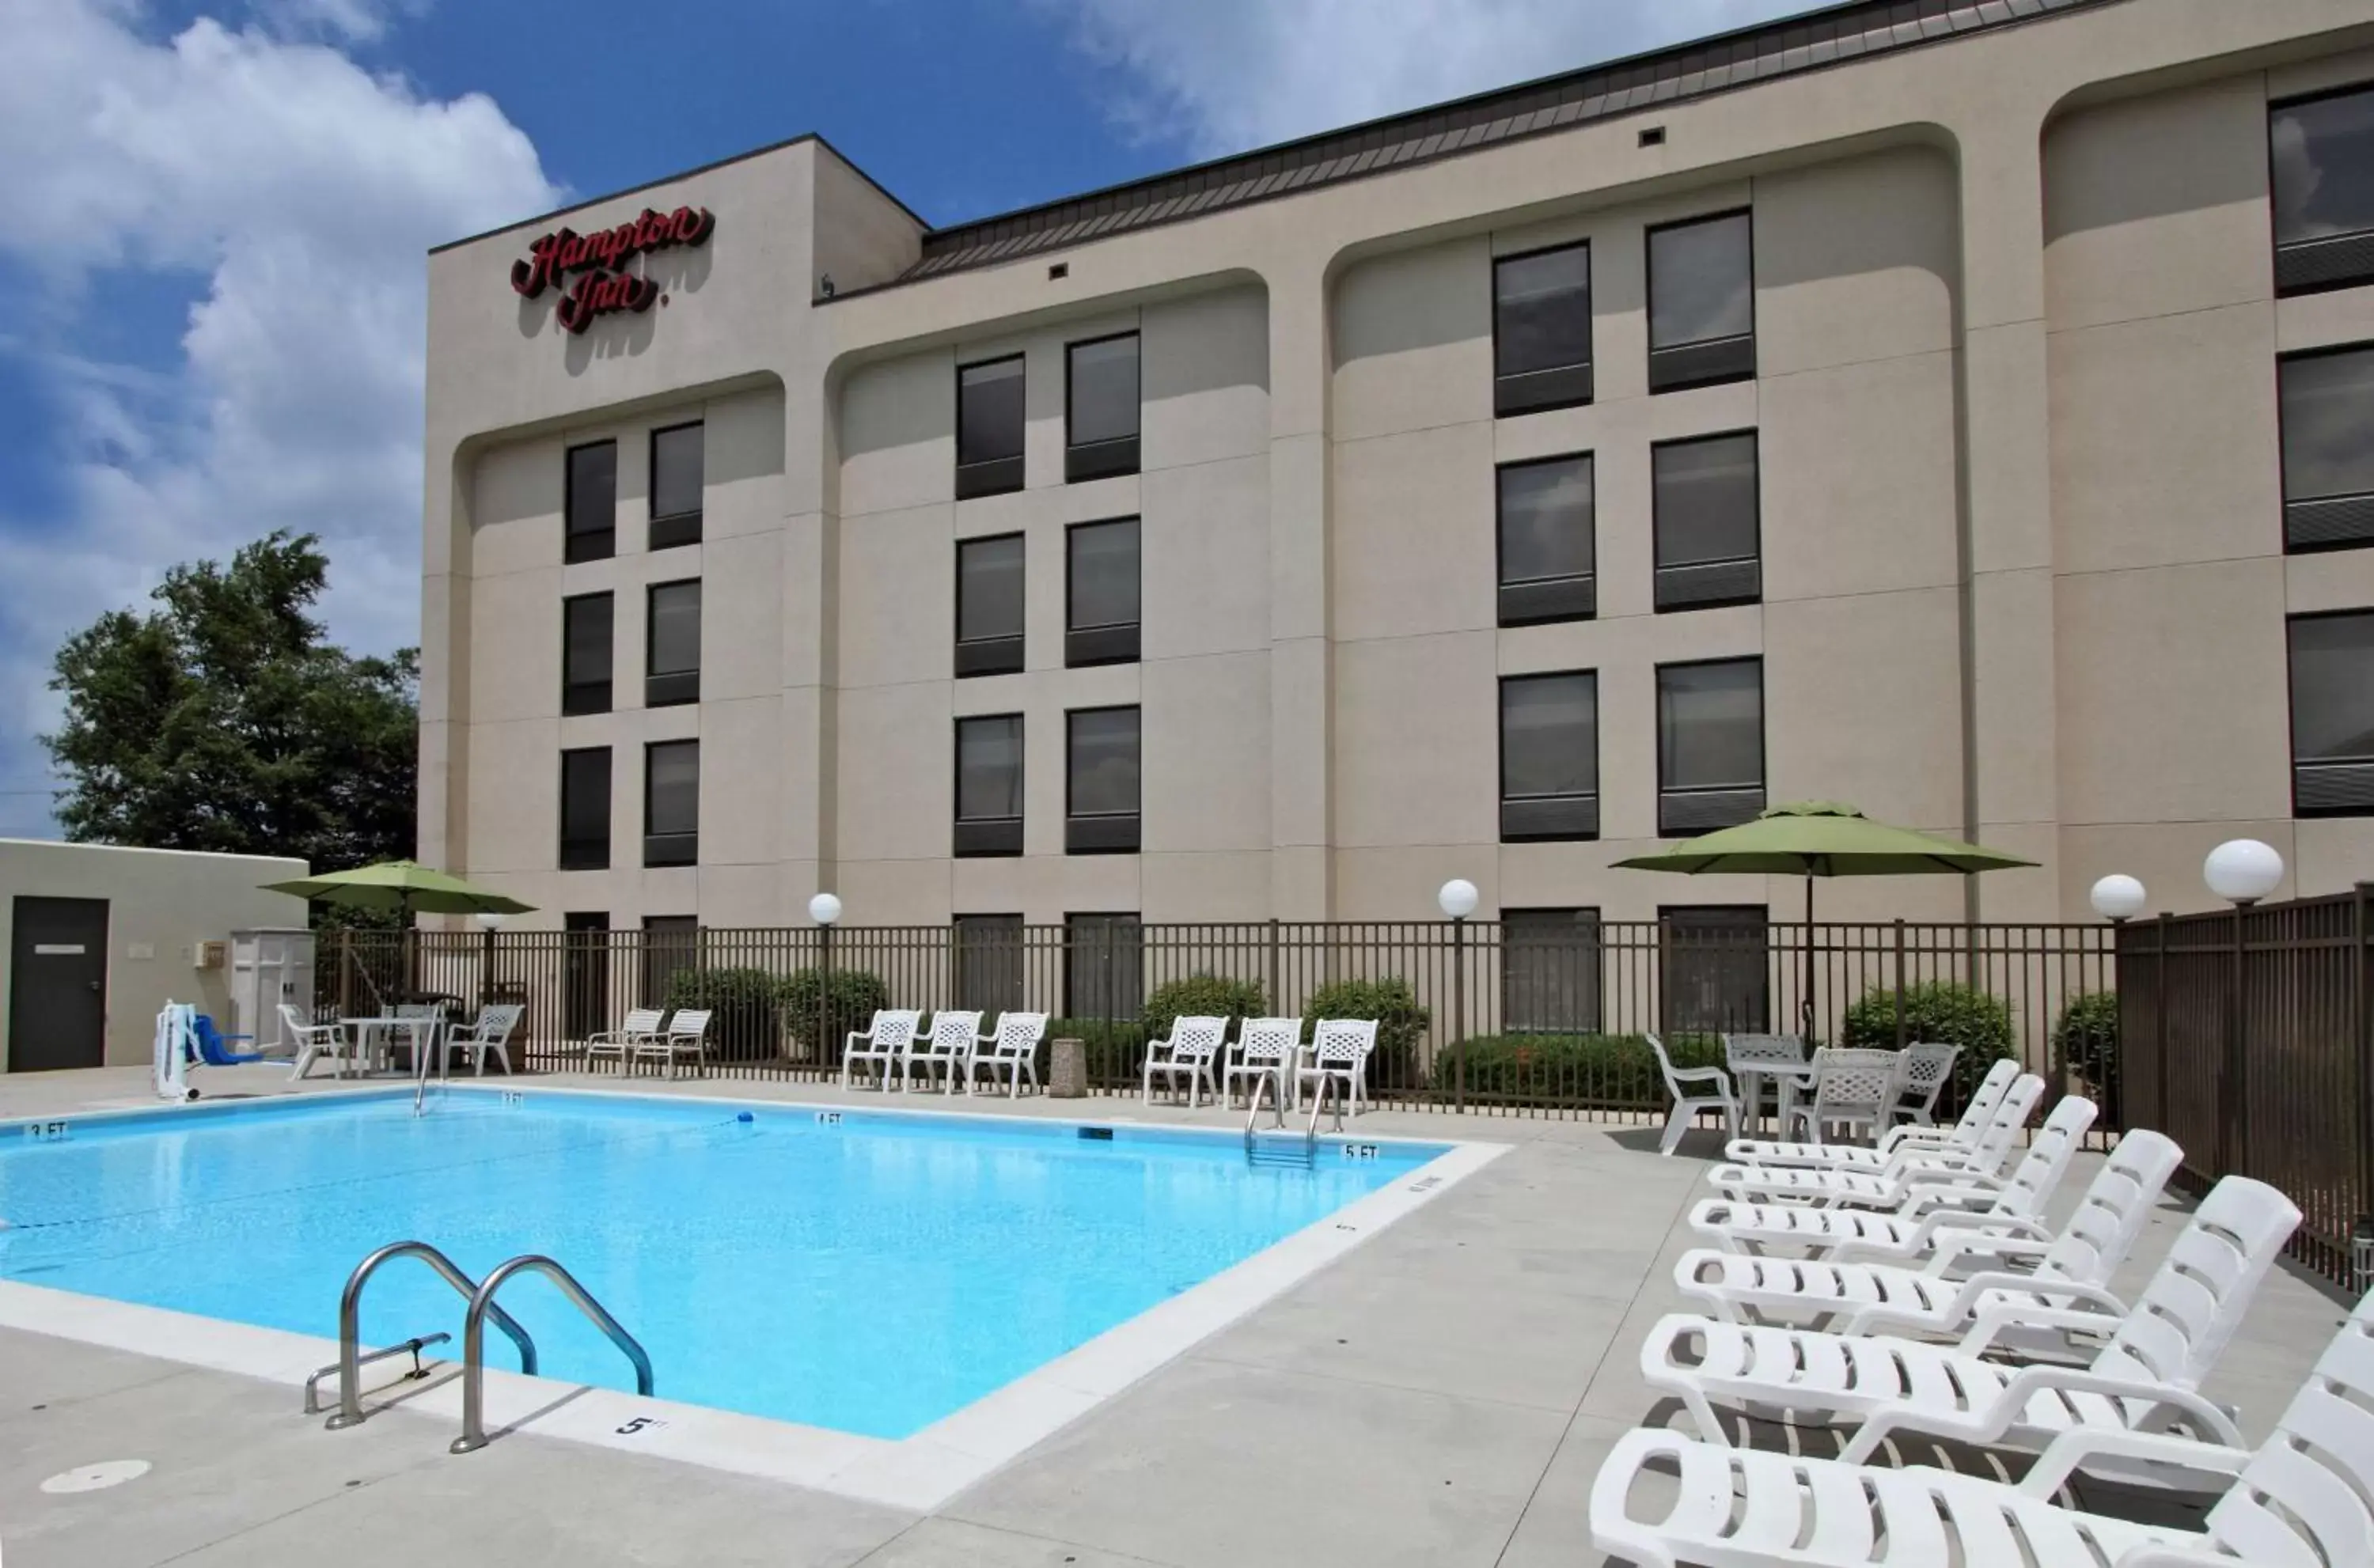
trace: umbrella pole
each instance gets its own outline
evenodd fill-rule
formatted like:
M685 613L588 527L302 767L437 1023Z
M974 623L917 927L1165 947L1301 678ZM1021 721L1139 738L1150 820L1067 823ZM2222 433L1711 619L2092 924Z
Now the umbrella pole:
M1814 876L1809 869L1804 879L1804 924L1803 966L1801 992L1801 1038L1811 1044L1815 1013L1814 991L1816 965L1814 949Z

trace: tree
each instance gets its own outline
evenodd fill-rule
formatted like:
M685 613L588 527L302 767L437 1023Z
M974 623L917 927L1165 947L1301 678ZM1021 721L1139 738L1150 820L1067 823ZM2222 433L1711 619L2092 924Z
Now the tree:
M302 857L317 869L336 869L413 852L417 763L417 650L405 649L387 658L356 657L325 642L323 626L305 613L324 591L328 563L314 535L278 532L239 550L227 567L209 561L175 567L152 595L159 609L111 612L62 645L50 685L67 704L63 728L41 739L71 782L59 795L56 815L72 841Z

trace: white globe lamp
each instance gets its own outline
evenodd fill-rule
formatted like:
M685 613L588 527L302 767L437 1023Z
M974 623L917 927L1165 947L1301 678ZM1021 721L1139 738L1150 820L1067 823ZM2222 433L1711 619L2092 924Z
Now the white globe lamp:
M476 912L474 918L476 923L483 930L491 933L500 927L505 918L501 912L490 910Z
M837 922L842 912L842 902L831 893L818 893L809 901L808 911L812 919L819 925L829 927Z
M2241 907L2254 904L2274 891L2284 879L2285 864L2280 853L2264 842L2244 838L2223 842L2210 852L2204 863L2204 880L2214 894Z
M1444 915L1454 921L1463 919L1473 914L1479 903L1479 894L1475 884L1464 879L1455 878L1445 883L1439 891L1438 903Z
M2114 873L2100 878L2091 888L2089 896L2092 907L2104 919L2114 923L2123 922L2141 914L2146 906L2147 895L2145 885L2134 877Z

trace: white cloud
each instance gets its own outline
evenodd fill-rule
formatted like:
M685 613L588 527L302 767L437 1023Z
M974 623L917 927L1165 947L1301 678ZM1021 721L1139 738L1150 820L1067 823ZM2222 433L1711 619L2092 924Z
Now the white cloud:
M1804 9L1804 0L1033 0L1041 9L1069 21L1075 44L1093 59L1122 71L1132 85L1112 104L1116 119L1141 136L1184 142L1197 157L1219 156L1565 70Z
M338 641L379 651L417 638L425 249L561 200L527 138L484 96L429 100L400 77L370 74L333 47L291 37L292 26L360 38L392 12L373 0L283 0L267 27L231 28L203 18L168 41L144 35L133 0L6 0L11 44L0 59L0 254L37 277L41 296L1 350L29 358L57 402L72 441L63 516L0 515L0 788L45 769L31 736L55 720L54 699L42 689L54 644L107 607L135 603L173 562L219 556L278 525L323 533L333 563L325 617ZM99 275L193 286L196 300L162 372L96 361L80 346L89 283ZM0 831L39 828L47 802L0 794Z

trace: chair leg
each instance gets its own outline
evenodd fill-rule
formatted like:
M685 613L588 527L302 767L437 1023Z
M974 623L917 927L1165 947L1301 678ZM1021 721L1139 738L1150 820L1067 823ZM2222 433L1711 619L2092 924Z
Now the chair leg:
M1681 1140L1694 1114L1695 1103L1678 1099L1669 1114L1659 1149L1661 1156L1670 1157Z

